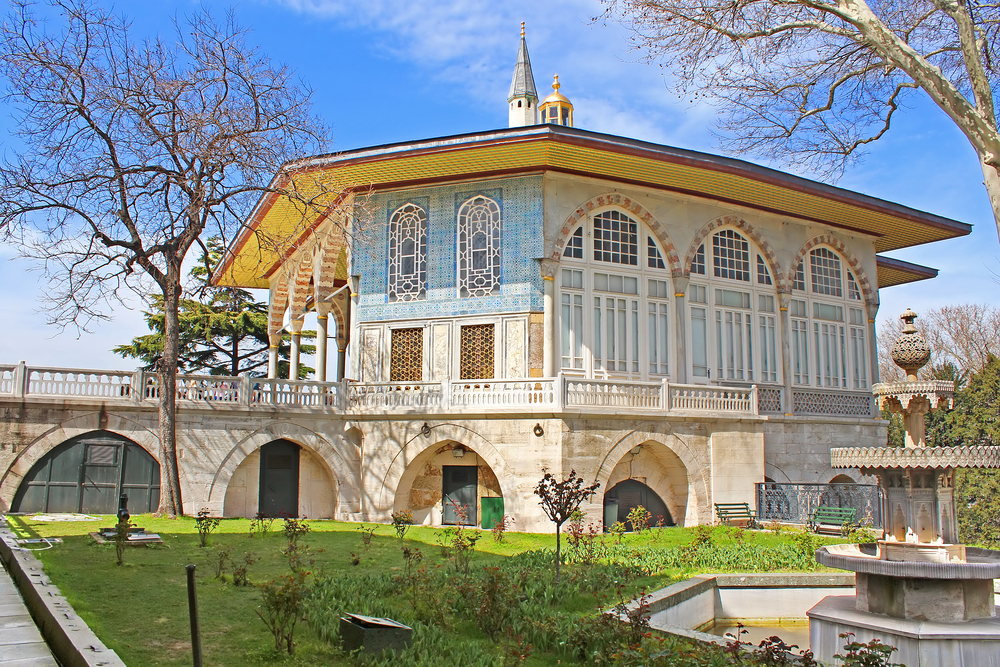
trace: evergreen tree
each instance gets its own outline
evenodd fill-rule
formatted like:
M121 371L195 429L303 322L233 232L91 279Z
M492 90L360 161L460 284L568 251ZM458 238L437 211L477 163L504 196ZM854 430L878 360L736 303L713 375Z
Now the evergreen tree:
M269 347L267 305L254 299L250 292L236 288L212 286L210 282L211 271L221 259L224 249L219 238L211 238L199 264L188 273L192 281L189 297L179 300L179 333L178 370L182 372L234 376L246 373L263 376L267 368ZM155 366L163 350L164 313L162 296L156 294L144 314L147 325L152 333L134 338L129 344L117 346L111 350L125 358L141 359L149 368ZM285 333L279 348L278 377L288 377L291 335ZM304 380L314 369L300 364L299 378ZM300 349L303 354L314 354L315 346L303 344ZM302 340L315 339L315 332L303 331Z

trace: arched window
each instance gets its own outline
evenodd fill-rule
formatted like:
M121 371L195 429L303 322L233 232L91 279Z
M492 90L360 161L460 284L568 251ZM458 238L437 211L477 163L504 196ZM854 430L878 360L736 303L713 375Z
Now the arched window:
M793 384L819 387L864 390L868 388L868 356L865 342L866 320L861 292L854 276L834 250L820 245L812 250L796 268L792 283L793 291L789 309L790 321L790 347Z
M586 374L591 377L610 375L635 379L656 379L668 376L670 361L670 276L660 244L644 225L616 208L597 212L590 220L588 234L581 225L570 235L559 278L559 314L561 365L565 372Z
M690 268L691 281L688 292L690 313L689 324L691 335L691 376L696 383L710 381L756 383L777 383L781 381L777 323L776 295L770 270L761 252L737 230L727 228L714 233L710 242L699 246Z
M389 301L408 301L425 298L426 289L426 251L427 217L422 207L412 203L407 203L395 211L390 218L389 231L389 282L388 289Z
M483 196L476 196L461 205L458 215L458 225L459 291L461 297L480 297L498 293L500 284L500 244L501 222L500 209L497 203L491 199Z

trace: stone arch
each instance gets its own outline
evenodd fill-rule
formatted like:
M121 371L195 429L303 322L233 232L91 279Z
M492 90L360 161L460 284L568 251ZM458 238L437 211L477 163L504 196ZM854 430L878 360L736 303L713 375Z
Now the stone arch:
M826 233L815 237L802 246L793 259L792 263L788 266L786 274L782 278L783 284L790 288L793 275L800 262L802 262L811 249L821 245L828 246L836 251L840 256L846 260L859 285L866 305L877 303L877 290L873 288L865 272L856 256L847 247L842 241L832 234Z
M680 276L682 268L674 245L667 231L651 213L635 200L619 193L607 193L595 197L584 203L568 216L555 240L550 257L556 261L560 260L571 235L578 224L586 220L591 213L603 208L617 207L629 212L647 225L662 245L666 253L672 276ZM645 241L641 244L644 248Z
M844 473L839 473L830 479L829 484L853 484L858 482L849 475Z
M689 276L691 264L699 248L710 234L724 227L731 226L739 230L753 241L762 253L770 270L776 291L787 291L786 277L781 271L777 256L771 245L763 235L754 227L739 216L730 215L720 217L710 222L696 234L685 257L682 268L684 276ZM752 264L751 271L755 270Z
M710 469L710 464L682 438L672 433L658 433L643 431L632 431L619 438L611 448L606 452L597 469L594 480L601 483L601 489L607 490L609 481L619 462L637 446L653 444L664 447L679 459L687 474L687 487L686 511L684 516L674 516L674 521L679 525L689 525L712 522L711 501L711 493L707 476L692 474L697 471Z
M505 501L507 513L512 515L521 514L520 500L515 483L515 473L493 443L474 431L458 424L447 423L431 427L432 437L424 437L419 430L403 444L386 467L385 472L373 497L374 510L388 513L395 505L397 492L408 470L420 456L429 450L434 450L450 443L458 443L477 454L491 469L499 482L501 493Z
M311 253L303 251L299 262L294 270L294 275L289 290L289 304L291 321L300 320L304 317L307 299L311 295L310 282L313 278L313 258Z
M288 422L274 422L255 431L244 438L226 454L213 477L208 490L207 506L217 517L222 515L226 492L234 474L241 463L249 456L266 444L278 440L288 440L316 454L338 486L340 513L357 510L360 503L360 492L357 478L360 462L355 449L346 439L342 439L342 446L338 447L316 432L300 425Z
M780 468L779 468L772 463L765 461L765 481L769 481L773 483L791 483L791 480L787 474Z
M284 313L287 308L288 302L288 281L284 278L278 278L278 282L270 287L268 315L268 334L276 334L282 331L283 325Z
M153 431L122 415L105 413L101 410L74 417L62 422L40 435L19 451L14 460L0 478L0 510L8 511L22 480L41 458L70 439L96 431L104 431L118 435L141 447L159 464L159 437ZM185 475L182 467L179 473L183 484Z
M340 256L344 250L343 246L338 247L327 239L322 243L317 245L314 250L312 261L312 271L314 294L314 299L317 303L325 299L333 293L337 267Z

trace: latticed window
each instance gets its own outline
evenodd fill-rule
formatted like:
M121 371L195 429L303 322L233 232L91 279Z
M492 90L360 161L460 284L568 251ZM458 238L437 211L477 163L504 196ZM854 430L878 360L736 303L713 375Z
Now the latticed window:
M638 265L638 238L637 223L626 215L616 210L609 210L596 215L593 220L594 236L594 260L634 266Z
M408 329L392 329L391 334L391 347L390 382L418 382L422 380L423 356L423 328L410 328Z
M848 294L850 299L861 301L861 294L859 288L855 279L852 273L849 271L847 272L848 280Z
M706 271L705 254L705 247L703 243L699 247L692 261L691 268L691 273L696 274L705 275Z
M749 244L741 235L730 229L725 229L715 234L713 238L714 276L747 282L750 282L750 259Z
M389 226L389 283L388 287L389 301L409 301L425 297L426 271L426 237L427 219L425 211L419 205L407 203L392 214Z
M772 285L771 276L761 255L757 254L757 283L763 285Z
M813 293L841 297L843 293L841 265L840 259L829 249L821 247L813 249L810 253L811 281Z
M574 232L569 241L564 255L571 258L582 259L583 257L583 228L581 227Z
M461 342L460 379L494 379L494 326L490 324L461 326Z
M647 267L652 268L665 269L665 265L661 255L656 245L651 237L647 237L647 252L648 258Z
M476 196L462 204L459 210L458 221L459 288L461 296L486 296L497 292L500 284L501 248L500 244L501 222L500 208L496 202L484 196Z
M796 268L792 281L792 287L794 290L805 291L804 263L800 261Z

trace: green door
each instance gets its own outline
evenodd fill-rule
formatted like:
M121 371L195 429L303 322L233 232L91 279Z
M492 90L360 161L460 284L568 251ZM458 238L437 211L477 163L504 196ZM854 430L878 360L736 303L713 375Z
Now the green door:
M502 497L494 498L482 497L481 502L482 522L481 527L485 529L491 529L504 517L504 505Z

